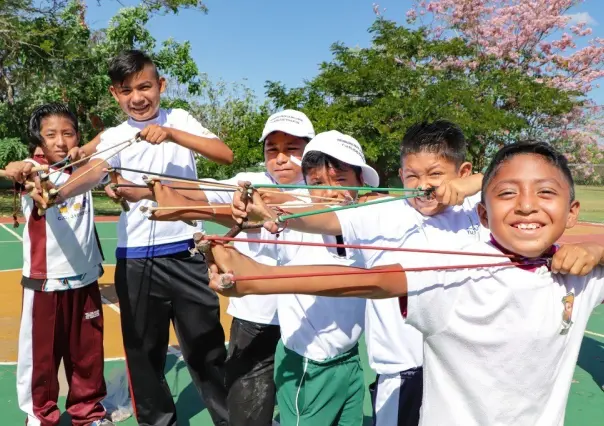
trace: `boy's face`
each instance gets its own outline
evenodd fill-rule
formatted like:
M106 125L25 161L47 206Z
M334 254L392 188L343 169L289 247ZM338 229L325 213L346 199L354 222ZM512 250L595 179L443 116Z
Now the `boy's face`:
M414 154L409 154L403 157L401 161L401 167L399 170L399 176L404 187L412 189L419 188L424 189L440 186L443 182L470 175L472 170L471 163L465 162L461 166L457 167L455 163L438 154L427 152L421 152ZM419 212L423 215L428 216L433 216L443 211L448 207L439 203L433 199L428 199L423 197L409 199L410 204Z
M354 171L351 167L343 167L342 171L331 167L322 167L320 168L310 169L305 177L307 185L342 186L363 186L362 179L359 179ZM321 197L336 198L342 200L355 200L358 191L327 189L314 189L309 191L310 195L316 197ZM328 200L317 199L316 202L324 202Z
M302 157L307 141L304 139L278 131L268 134L265 140L264 147L264 155L265 163L268 173L280 184L294 184L302 180L301 166L291 161L291 156L295 156L299 161Z
M118 103L123 112L136 121L146 121L157 117L160 105L160 95L164 92L166 83L163 77L158 78L154 67L150 66L146 66L141 72L128 76L121 84L117 83L110 87L110 91L114 98Z
M79 145L79 133L76 131L72 122L69 118L58 115L53 115L44 118L41 122L40 134L44 143L41 148L44 156L50 164L58 162L65 158L69 150Z
M530 258L538 257L547 250L560 238L566 229L575 225L579 212L579 201L570 202L570 187L561 170L540 156L533 154L519 154L504 162L489 183L483 196L486 204L478 204L478 210L483 226L488 227L499 244L511 252Z

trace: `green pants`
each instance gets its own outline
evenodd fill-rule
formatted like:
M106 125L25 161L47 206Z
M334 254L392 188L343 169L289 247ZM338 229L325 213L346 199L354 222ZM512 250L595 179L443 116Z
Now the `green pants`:
M280 340L275 355L275 382L277 390L277 399L280 415L280 425L285 426L361 426L363 422L364 383L362 370L357 346L345 353L322 362L312 361L286 348Z

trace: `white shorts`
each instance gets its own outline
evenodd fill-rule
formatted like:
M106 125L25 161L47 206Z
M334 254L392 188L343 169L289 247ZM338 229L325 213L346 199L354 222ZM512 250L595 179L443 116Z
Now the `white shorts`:
M371 385L370 389L373 405L373 426L414 426L419 424L419 414L421 406L423 387L423 369L420 367L398 373L383 375L378 375L375 382Z

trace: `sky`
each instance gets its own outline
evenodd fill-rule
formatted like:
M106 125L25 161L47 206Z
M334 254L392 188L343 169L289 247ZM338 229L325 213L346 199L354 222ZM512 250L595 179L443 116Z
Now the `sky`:
M370 45L371 37L367 30L375 19L373 4L377 2L384 17L401 23L405 23L405 12L411 7L411 0L218 0L207 0L208 14L190 11L181 12L175 16L170 15L155 17L149 22L148 27L154 37L160 42L171 37L178 41L191 41L192 55L201 72L207 73L212 80L243 83L254 91L259 99L264 99L264 85L267 80L283 82L287 87L296 87L317 75L320 63L331 59L330 47L332 43L339 41L350 47L366 47ZM87 0L87 18L92 28L104 28L120 7L136 4L136 0ZM582 4L569 12L578 19L587 20L593 30L593 37L604 37L604 8L598 6L602 0L587 0ZM601 88L592 90L589 95L600 105L604 105L604 80Z

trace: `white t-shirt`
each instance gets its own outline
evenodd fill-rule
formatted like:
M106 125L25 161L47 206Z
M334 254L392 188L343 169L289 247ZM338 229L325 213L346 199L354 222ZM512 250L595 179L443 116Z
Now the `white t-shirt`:
M420 425L507 426L562 426L571 382L583 336L591 311L604 300L604 267L598 266L588 276L552 275L544 266L533 272L511 266L503 267L408 272L407 322L422 332L425 338L425 354L424 389ZM421 263L414 257L412 266L437 266L507 262L507 259L461 256L442 256L438 258L427 255ZM474 243L461 248L465 252L500 253L490 243ZM390 253L389 259L397 258L403 266L410 266L405 255ZM564 301L572 293L574 300L568 311Z
M337 212L345 242L351 243L399 248L442 249L446 246L455 247L465 241L489 240L489 230L481 226L475 207L480 198L479 194L465 200L463 206L454 206L435 216L423 216L418 212L405 200L396 201ZM365 334L370 366L377 374L392 374L421 366L423 362L422 336L416 329L406 324L400 313L398 298L390 299L367 300ZM376 250L352 250L351 255L360 257L366 268L387 264L382 260L383 252Z
M317 362L324 361L346 352L356 345L363 331L365 299L328 297L296 294L278 295L278 313L282 340L286 347L302 356ZM277 245L277 265L333 265L356 266L353 260L338 256L335 248L289 245ZM304 233L287 228L282 234L283 241L336 243L336 237ZM263 229L263 237L269 233Z
M230 298L227 313L238 319L263 324L278 325L277 308L277 295L249 295L239 298ZM272 266L276 266L276 255L275 246L259 243L235 242L234 246L238 251L260 263ZM266 172L251 172L247 173L240 173L230 179L218 181L227 184L236 185L240 181L248 181L254 184L273 184L277 182ZM211 204L231 204L234 192L218 192L205 190L206 197ZM258 238L259 233L249 233L241 232L237 238ZM303 188L290 191L283 191L290 194L308 195L308 191ZM268 233L263 235L263 239L276 239L275 235ZM298 203L304 203L310 200L306 197L302 197Z
M94 214L91 191L71 198L60 204L50 207L41 217L37 213L37 208L29 195L22 196L22 210L26 223L23 235L23 266L24 286L41 291L59 291L83 287L96 281L102 274L102 260L94 229ZM61 185L69 178L70 174L59 172L49 176L54 185ZM36 161L26 160L38 166Z
M181 221L173 222L152 221L140 210L140 206L152 206L154 202L150 200L143 200L130 204L130 212L122 212L118 225L118 239L116 257L121 258L143 258L170 254L192 248L192 236L199 228L190 226ZM148 171L147 176L159 173L174 175L185 178L197 178L196 163L196 153L173 142L166 142L156 145L143 141L129 146L116 155L112 155L126 145L121 145L112 150L98 154L94 157L104 159L112 167L120 167ZM118 126L107 130L101 136L101 141L97 148L99 152L132 138L141 130L151 124L173 128L207 138L217 138L187 112L181 109L160 110L157 118L144 122L137 122L130 119ZM144 174L120 170L122 177L137 184L144 184L142 178Z

